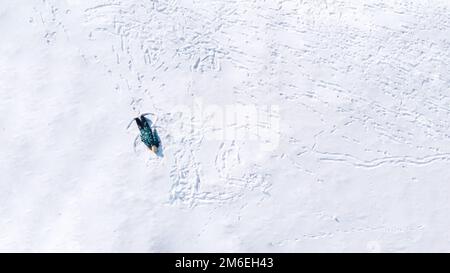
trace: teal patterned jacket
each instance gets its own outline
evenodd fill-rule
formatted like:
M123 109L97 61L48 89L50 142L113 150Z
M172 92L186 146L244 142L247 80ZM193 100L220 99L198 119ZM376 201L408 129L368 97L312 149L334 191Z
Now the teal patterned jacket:
M157 134L155 130L152 132L151 128L148 126L144 126L140 131L141 140L146 146L150 147L154 145L154 146L159 147L159 140Z

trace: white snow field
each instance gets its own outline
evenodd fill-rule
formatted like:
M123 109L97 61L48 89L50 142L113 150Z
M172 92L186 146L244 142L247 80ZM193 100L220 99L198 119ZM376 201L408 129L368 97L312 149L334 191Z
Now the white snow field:
M0 251L65 252L418 252L450 252L450 1L442 0L152 0L1 0L0 12ZM149 112L162 140L162 156L153 155L136 137L140 133L132 118Z

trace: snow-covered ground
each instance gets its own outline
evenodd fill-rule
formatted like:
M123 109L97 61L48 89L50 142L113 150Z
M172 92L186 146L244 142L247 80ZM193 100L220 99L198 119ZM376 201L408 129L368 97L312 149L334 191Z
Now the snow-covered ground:
M450 2L446 0L273 0L2 0L0 11L0 251L134 251L157 252L204 251L247 252L450 251ZM135 116L148 112L158 116L148 116L155 122L162 141L162 156L156 156L135 139L138 134L136 124L126 127Z

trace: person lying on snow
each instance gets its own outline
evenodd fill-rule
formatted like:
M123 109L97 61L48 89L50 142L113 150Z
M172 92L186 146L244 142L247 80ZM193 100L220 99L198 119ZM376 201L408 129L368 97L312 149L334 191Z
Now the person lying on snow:
M144 115L142 115L139 117L134 119L140 131L140 134L141 140L149 149L155 153L157 153L160 145L160 141L156 131L151 129L150 125Z

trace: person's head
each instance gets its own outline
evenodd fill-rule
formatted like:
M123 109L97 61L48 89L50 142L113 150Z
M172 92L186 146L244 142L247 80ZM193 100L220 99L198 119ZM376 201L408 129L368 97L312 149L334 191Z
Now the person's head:
M153 145L152 144L151 149L155 154L156 152L157 154L158 150L157 146Z

